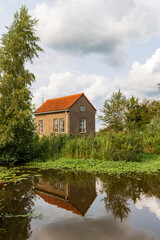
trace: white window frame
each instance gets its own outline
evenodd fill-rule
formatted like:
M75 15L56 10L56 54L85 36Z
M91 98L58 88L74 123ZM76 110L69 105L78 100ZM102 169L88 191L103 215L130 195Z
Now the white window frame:
M86 133L87 128L86 125L87 127L87 122L86 118L81 118L79 122L79 129L80 133Z
M43 133L43 120L39 120L39 132L40 134Z
M64 191L64 183L60 182L59 185L59 189L62 191Z
M60 133L64 133L64 118L60 118Z
M86 107L84 106L80 106L80 111L84 112L85 110L86 112Z
M54 118L56 119L53 119L53 129L54 133L58 133L58 118Z

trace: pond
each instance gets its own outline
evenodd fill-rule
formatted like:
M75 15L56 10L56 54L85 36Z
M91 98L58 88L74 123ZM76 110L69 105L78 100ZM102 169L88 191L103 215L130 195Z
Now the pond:
M4 187L3 183L0 184L0 240L26 240L30 239L35 240L81 240L106 240L156 240L160 239L160 174L145 174L128 176L124 175L119 176L103 174L97 175L89 174L81 172L77 173L71 172L63 172L52 170L44 170L37 173L31 171L29 176L25 179L9 183Z

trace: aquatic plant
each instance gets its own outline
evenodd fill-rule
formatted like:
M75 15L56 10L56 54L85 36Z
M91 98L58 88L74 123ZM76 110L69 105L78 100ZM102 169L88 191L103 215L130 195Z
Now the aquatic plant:
M132 173L140 173L144 172L146 173L157 172L160 168L160 156L156 155L154 155L140 154L139 156L140 160L138 162L116 161L108 161L97 159L86 159L82 158L82 159L60 158L53 161L54 160L49 160L45 162L35 162L31 164L30 165L30 166L42 169L56 169L65 170L80 171L84 171L92 173L107 173L112 175L113 174Z

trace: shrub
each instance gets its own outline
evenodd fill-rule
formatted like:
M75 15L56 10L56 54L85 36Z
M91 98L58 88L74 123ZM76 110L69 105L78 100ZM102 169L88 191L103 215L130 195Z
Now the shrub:
M150 124L148 124L144 132L143 136L143 140L144 148L146 152L156 154L160 154L160 119L159 117L155 117L155 118L151 120Z
M115 149L112 154L112 160L115 161L124 161L129 162L129 161L133 162L137 162L141 160L140 159L136 153L135 152L127 151L129 150L119 149Z

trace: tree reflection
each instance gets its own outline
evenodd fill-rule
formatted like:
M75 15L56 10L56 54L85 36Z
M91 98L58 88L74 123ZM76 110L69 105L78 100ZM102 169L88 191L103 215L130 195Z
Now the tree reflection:
M29 179L8 184L5 189L0 191L0 198L4 207L1 211L2 218L1 216L0 221L1 221L0 225L0 228L6 230L0 232L0 239L7 240L24 240L28 239L31 235L31 229L30 225L31 217L26 215L33 212L32 208L33 204L34 195L33 186L33 177L30 177ZM22 216L18 216L17 218L17 215L24 215ZM11 215L8 218L7 215Z
M150 175L145 174L128 176L123 175L119 176L113 176L115 175L110 176L106 174L102 175L99 176L99 177L103 184L103 190L106 194L106 197L103 198L105 204L106 210L112 212L112 213L115 218L119 218L121 221L129 215L130 211L129 205L129 201L131 200L135 203L137 202L136 201L141 199L141 195L144 194L148 196L146 197L150 197L154 196L158 198L160 198L160 176L157 174L148 174Z

